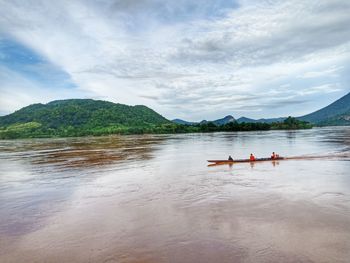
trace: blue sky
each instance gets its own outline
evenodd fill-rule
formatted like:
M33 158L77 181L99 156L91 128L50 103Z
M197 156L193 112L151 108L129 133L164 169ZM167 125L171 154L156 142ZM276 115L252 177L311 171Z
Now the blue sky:
M288 1L270 0L253 1L205 0L190 1L180 0L65 0L59 1L31 0L0 0L0 115L7 114L29 104L67 98L89 98L106 100L133 105L142 104L149 106L169 119L178 118L194 121L219 118L229 114L236 117L245 116L255 118L293 115L298 116L314 111L350 92L350 2L346 0L292 0Z

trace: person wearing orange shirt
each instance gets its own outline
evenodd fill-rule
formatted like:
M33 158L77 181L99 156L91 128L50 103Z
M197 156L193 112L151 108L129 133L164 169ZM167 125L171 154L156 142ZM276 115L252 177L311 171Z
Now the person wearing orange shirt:
M276 155L274 151L271 156L271 159L276 159L277 156Z
M250 158L250 161L255 161L257 159L255 157L251 152L250 156L249 160Z

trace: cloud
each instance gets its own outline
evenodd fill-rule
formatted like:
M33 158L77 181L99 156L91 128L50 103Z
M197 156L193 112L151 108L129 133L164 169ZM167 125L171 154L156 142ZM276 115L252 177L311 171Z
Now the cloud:
M331 77L337 77L339 76L338 73L339 70L343 69L343 67L337 67L333 66L333 67L323 70L315 71L311 71L303 73L300 77L301 78L307 79L311 78L315 78L324 76Z
M318 86L307 88L309 89L302 90L297 93L302 96L316 94L322 93L323 94L327 94L337 92L342 90L339 88L339 84L335 83L329 83L331 84L326 84Z
M94 98L101 98L121 103L134 104L146 104L169 118L181 117L192 120L219 117L223 114L242 114L253 117L295 115L301 111L294 108L302 103L305 113L317 109L321 101L313 102L313 96L327 93L325 88L321 88L326 82L333 95L323 97L322 102L328 103L337 96L344 95L350 88L346 86L347 70L350 59L350 3L345 0L304 1L300 0L280 1L226 1L202 0L198 1L144 0L88 0L63 1L50 2L42 0L32 1L15 0L2 2L0 13L0 42L5 38L21 44L42 57L45 65L63 73L61 78L74 86L72 93ZM23 87L28 79L20 71L15 85ZM1 111L11 111L16 107L1 103ZM35 83L25 90L21 89L30 99ZM68 91L53 80L53 85L59 90ZM5 55L0 44L0 57ZM15 106L24 106L27 99ZM56 100L62 95L58 90ZM39 87L45 89L42 81Z
M235 63L240 66L267 64L285 60L290 61L304 59L304 56L318 52L328 48L348 44L350 29L348 25L350 21L349 15L350 5L344 4L343 9L339 9L335 12L327 12L327 5L335 5L324 0L321 4L315 1L308 5L301 1L288 1L274 6L268 5L263 5L258 8L245 7L232 11L229 17L210 23L206 23L193 26L205 28L194 38L185 35L184 39L189 40L184 42L183 46L179 48L175 56L181 60L186 59L196 61L210 61L215 62L222 60ZM188 29L190 36L194 30Z
M111 1L106 5L107 9L113 17L115 15L119 19L121 15L127 18L133 18L128 25L133 24L137 24L139 27L141 22L147 21L143 26L153 25L149 21L150 19L155 20L153 23L157 23L159 21L166 24L171 23L185 22L206 18L214 18L223 15L230 9L239 7L237 1L233 0L200 0L194 1L180 0L176 1L170 0L118 0L114 1Z

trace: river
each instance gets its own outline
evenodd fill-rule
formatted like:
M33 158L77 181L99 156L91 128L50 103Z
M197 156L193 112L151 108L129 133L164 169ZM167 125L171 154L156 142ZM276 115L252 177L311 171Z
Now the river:
M350 262L350 127L328 127L308 130L164 135L120 136L47 139L10 140L0 141L0 262L11 262L167 262ZM223 159L231 155L235 158L247 158L251 152L258 157L268 157L274 150L282 156L312 156L312 158L250 164L246 163L208 167L206 159Z

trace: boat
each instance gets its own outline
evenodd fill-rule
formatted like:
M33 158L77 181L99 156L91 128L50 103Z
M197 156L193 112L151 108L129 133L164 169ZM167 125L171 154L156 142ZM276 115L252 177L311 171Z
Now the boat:
M256 162L273 161L277 161L287 159L283 157L278 157L276 158L257 158L253 161L252 161L249 159L242 159L232 160L206 160L209 162L215 164L226 164L243 163L252 163Z

